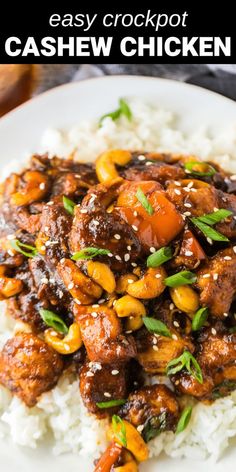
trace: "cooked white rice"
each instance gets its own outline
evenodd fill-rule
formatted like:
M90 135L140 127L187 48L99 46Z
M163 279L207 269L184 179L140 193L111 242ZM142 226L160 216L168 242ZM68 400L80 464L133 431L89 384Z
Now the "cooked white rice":
M94 120L75 124L68 132L52 129L46 130L42 138L41 148L39 152L48 151L50 155L68 156L73 151L78 160L92 161L100 153L109 148L120 148L157 151L165 151L195 154L204 159L213 159L236 174L236 123L230 123L218 136L209 136L207 129L199 128L189 136L184 135L178 127L178 120L171 112L153 107L139 100L131 100L130 104L133 115L132 123L123 117L115 123L107 117L100 128ZM97 458L106 446L106 421L98 421L88 413L83 405L79 392L78 380L66 372L55 388L48 393L43 394L36 407L29 409L17 398L13 398L4 388L0 388L0 437L12 437L13 441L19 445L34 448L50 433L54 442L53 453L58 454L70 452ZM204 459L210 456L217 459L229 444L230 438L236 435L236 391L229 396L219 400L209 407L200 403L194 407L190 423L186 430L177 436L172 433L164 433L150 443L150 456L158 456L162 450L171 457L189 457L193 459ZM12 334L14 325L5 312L5 304L1 301L0 336L0 347ZM2 179L11 171L19 170L19 162L16 161L5 167Z

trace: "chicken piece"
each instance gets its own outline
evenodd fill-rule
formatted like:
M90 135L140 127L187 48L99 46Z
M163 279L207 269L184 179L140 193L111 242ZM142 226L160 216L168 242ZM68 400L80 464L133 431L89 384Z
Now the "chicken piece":
M236 291L236 255L232 247L218 252L212 259L211 259L198 271L197 287L200 291L200 301L202 306L207 306L214 317L224 318L224 313L228 313Z
M177 267L181 266L191 270L195 269L200 263L202 260L206 259L206 255L200 244L197 239L189 229L185 229L182 238L182 243L178 254L171 262L171 267Z
M54 270L52 270L48 263L47 265L45 259L39 255L35 257L28 260L29 268L31 272L33 279L35 288L37 291L37 298L43 302L46 299L50 304L54 306L64 303L68 303L69 300L68 293L65 289L63 284L60 278Z
M94 362L100 362L106 364L117 362L124 362L136 356L136 347L132 336L126 336L122 335L122 327L121 322L113 310L104 305L100 305L98 309L91 306L83 306L75 305L74 310L74 315L76 320L80 326L82 338L86 348L89 359Z
M150 334L146 329L142 329L137 332L136 342L138 351L137 358L139 362L142 366L145 371L150 374L165 374L167 365L171 360L180 356L183 352L185 350L192 352L194 351L194 347L191 341L186 337L175 336L177 339L161 336L155 337L157 336Z
M41 228L37 239L43 241L43 253L45 250L45 255L46 259L50 264L52 266L56 266L60 259L67 257L68 253L68 240L69 230L71 226L72 222L72 218L70 214L66 211L61 200L56 199L44 205L42 213L41 222Z
M128 421L136 427L140 426L144 426L143 432L147 434L151 432L151 428L153 428L155 434L151 437L153 437L163 431L169 430L173 430L178 419L179 413L179 405L174 395L169 388L164 385L156 384L155 385L142 387L142 388L129 395L127 402L120 410L119 415ZM150 435L148 440L151 438Z
M62 358L43 341L34 335L27 333L21 333L6 342L0 355L0 383L7 388L14 394L24 401L27 406L31 407L35 405L40 395L49 390L55 386L63 370L63 363Z
M205 328L200 334L197 340L198 351L196 355L197 362L199 363L203 376L203 383L201 384L185 371L182 371L171 378L177 391L182 394L187 394L201 399L208 398L214 398L214 392L217 392L223 396L232 390L232 385L236 384L236 369L235 365L236 357L236 334L229 334L223 331L215 330L213 334L211 328Z
M121 399L125 399L127 396L126 373L126 369L124 365L120 364L103 365L99 363L86 361L79 373L80 385L80 390L83 401L89 412L94 413L99 413L101 414L108 410L102 410L95 404L99 402L106 402L110 400ZM114 409L109 408L108 412L114 411Z
M118 270L124 269L124 259L128 264L135 260L139 257L141 250L140 242L133 228L122 219L118 212L114 210L110 213L107 212L107 207L115 197L117 189L110 188L100 184L92 189L83 200L81 207L76 207L74 213L74 218L72 228L70 235L70 247L72 254L84 248L91 247L95 247L109 250L111 257L104 256L100 259L112 266L113 269ZM130 245L131 249L128 249Z
M147 167L146 163L149 162L148 155L146 161L137 161L137 164L132 165L126 170L125 170L123 174L125 179L133 181L157 181L163 185L167 182L171 180L177 180L181 179L185 177L185 173L183 169L174 165L167 164L161 161L151 162Z

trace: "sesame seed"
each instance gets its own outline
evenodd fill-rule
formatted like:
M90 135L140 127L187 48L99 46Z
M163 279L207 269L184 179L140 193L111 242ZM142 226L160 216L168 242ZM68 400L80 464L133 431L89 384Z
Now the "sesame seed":
M187 211L183 213L186 217L189 216L191 216L191 212Z
M186 250L185 252L185 256L192 256L193 254L193 252L189 250Z
M212 334L215 335L217 334L215 333L217 333L215 328L212 328L211 331Z
M115 234L114 237L115 239L120 240L121 238L122 237L118 234Z
M187 186L190 190L193 186L193 182L192 181L189 183L188 184Z
M161 279L161 274L155 274L155 278L159 279L160 277Z
M48 232L49 231L49 227L47 226L45 226L44 229L45 232Z
M41 280L42 283L44 284L48 284L49 281L47 277L43 277Z
M180 326L178 322L176 321L174 321L173 324L175 327L179 327Z
M58 336L58 333L54 331L52 331L51 330L50 335L54 337Z
M94 375L94 373L90 371L88 371L86 375L88 377L93 377Z
M192 192L196 192L198 191L194 188L191 188L190 191Z
M178 340L178 339L177 335L173 334L172 337L173 340Z
M115 376L119 374L119 370L114 369L114 370L111 371L111 373L114 377Z
M64 343L64 348L68 353L70 350L70 346L68 344Z
M230 178L233 182L234 181L236 180L236 175L231 175Z
M174 190L174 191L176 195L181 195L181 191L177 189Z
M65 262L65 258L62 258L60 261L60 263L64 264L63 263Z
M133 267L137 267L137 264L133 262L131 264Z
M95 220L93 220L93 224L96 226L100 225L99 224L99 221Z
M185 169L185 173L187 174L191 174L191 171L187 169Z
M236 252L236 246L233 246L233 250L235 254Z
M133 213L133 214L136 218L138 215L137 211L135 210Z
M146 158L144 155L139 155L138 158L139 161L143 161L147 159Z
M213 211L214 209L214 212L217 212L219 209L216 207L214 207Z
M137 427L137 431L140 433L143 431L144 427L144 425L140 425Z
M171 310L175 309L174 308L174 303L170 303L169 308Z
M158 351L158 346L154 345L152 346L153 350Z
M92 312L91 315L93 318L97 318L98 314L96 312Z
M206 273L205 275L204 273L202 277L205 278L209 278L210 277L210 273Z
M63 298L63 293L60 289L58 293L60 299Z
M152 164L152 162L150 161L148 161L144 164L147 166L153 165Z
M216 273L214 274L213 275L213 279L214 281L218 280L219 275L220 274Z
M94 364L94 368L98 370L102 370L102 366L99 362L95 362Z
M208 243L211 245L213 244L213 242L211 238L209 237L206 238Z
M121 261L122 260L120 256L118 255L116 255L115 258L119 261Z
M99 308L99 304L93 304L92 307L95 308Z
M225 256L224 259L225 260L227 261L232 260L232 257L228 256Z
M127 281L129 284L134 283L134 280L132 279L128 279Z
M124 332L127 334L131 334L132 332L132 330L128 330Z
M183 187L183 188L186 192L190 192L190 188L186 187Z
M226 313L223 313L224 318L225 317L228 317L228 313L224 312Z
M128 252L129 251L131 251L131 246L129 244L127 247Z
M76 304L81 305L81 301L79 299L75 298L74 300Z
M45 188L45 183L42 182L42 184L41 182L39 186L40 190L44 190Z
M7 253L11 256L14 256L14 254L13 250L9 249L8 249Z
M52 201L50 201L46 204L49 206L53 205L55 203Z
M107 255L109 256L107 257L113 257L113 255L110 251Z
M12 240L16 239L15 235L14 234L11 234L7 235L7 237L8 240Z
M235 219L236 221L236 215L232 217L234 218L232 219Z
M55 278L51 277L49 280L49 281L51 284L55 284L56 281Z
M181 185L181 183L177 181L174 181L174 183L175 185L180 187Z
M150 252L152 253L156 252L156 251L155 247L150 247Z
M75 174L75 177L80 179L81 177L81 175L79 174Z
M99 304L103 304L105 301L105 299L103 298L99 300L98 303Z
M175 385L179 385L180 381L178 380L176 380L175 383Z
M138 231L138 227L136 225L132 225L132 227L134 231Z
M154 345L156 345L158 341L156 337L154 336L152 341Z
M193 206L189 203L184 203L184 205L186 208L190 208Z
M128 262L130 258L130 254L126 253L124 256L124 261L127 262Z
M74 288L74 284L72 281L68 286L68 290L70 290Z
M104 392L104 396L108 398L112 397L110 396L112 395L108 392Z
M86 209L82 209L79 211L83 214L86 214L87 212L87 210Z

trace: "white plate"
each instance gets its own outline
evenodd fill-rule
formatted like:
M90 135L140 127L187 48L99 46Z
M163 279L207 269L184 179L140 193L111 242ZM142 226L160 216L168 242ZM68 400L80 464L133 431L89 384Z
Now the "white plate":
M118 98L122 96L137 96L149 100L153 103L177 113L181 119L181 126L185 131L190 131L204 124L209 125L214 132L232 122L236 122L236 103L219 95L198 87L164 79L130 76L112 76L75 83L59 87L37 97L3 117L0 121L0 168L12 159L24 157L26 151L37 151L44 128L51 127L66 128L85 118L99 117L116 106ZM21 448L5 443L1 439L0 446L1 472L17 472L22 469L26 472L39 472L43 471L48 472L92 472L93 468L90 461L71 455L66 455L56 458L51 455L50 448L44 449L40 448L36 451ZM201 463L189 460L173 460L163 457L142 466L139 471L146 472L155 472L164 468L166 472L174 471L179 472L198 472L200 467L202 472L220 472L224 470L228 472L233 472L236 455L232 447L220 462L216 465L206 461Z

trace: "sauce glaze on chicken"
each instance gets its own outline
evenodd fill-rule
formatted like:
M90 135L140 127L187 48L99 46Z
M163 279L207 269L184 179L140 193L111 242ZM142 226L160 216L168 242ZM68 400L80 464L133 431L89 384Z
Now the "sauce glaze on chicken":
M113 436L109 449L96 465L95 472L125 471L125 464L131 463L128 470L137 471L137 461L146 460L145 442L166 430L176 430L186 396L209 402L228 394L236 387L236 333L235 309L236 277L236 177L224 171L214 163L201 163L196 157L115 150L100 155L95 165L36 155L32 157L29 167L20 174L11 174L2 185L0 219L0 298L7 301L8 313L18 322L15 334L5 345L0 355L0 382L30 407L36 404L41 394L53 388L64 371L71 368L78 376L81 394L88 411L100 418L105 416L119 418L118 428L126 428L126 444ZM45 311L63 322L64 332L42 315ZM140 438L140 450L136 453L131 439L133 430ZM168 248L169 257L161 261L153 257L163 248ZM179 273L173 285L168 278ZM168 387L161 383L169 375Z

